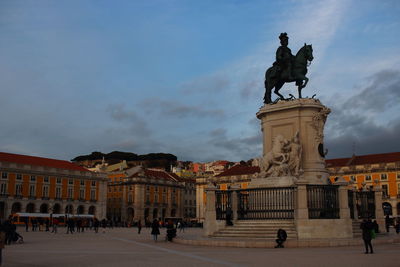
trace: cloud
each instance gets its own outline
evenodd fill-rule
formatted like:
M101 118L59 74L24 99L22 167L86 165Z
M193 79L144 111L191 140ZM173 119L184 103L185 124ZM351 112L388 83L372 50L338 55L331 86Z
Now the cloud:
M126 110L125 105L123 104L113 104L108 106L106 110L109 114L112 119L120 124L120 128L116 129L112 129L111 131L121 131L121 128L132 133L137 136L143 136L141 137L147 136L151 134L151 132L145 120L141 117L135 112L131 110Z
M199 93L201 94L206 93L210 94L211 93L217 93L228 89L231 84L229 77L225 73L220 72L198 77L192 80L181 83L179 86L184 94L188 94Z
M201 104L195 105L188 105L180 103L177 101L172 101L164 100L157 98L145 99L147 100L142 101L140 105L148 111L157 110L161 114L174 118L199 117L199 118L206 117L221 119L225 117L225 113L223 109L210 109L200 105Z
M384 111L393 105L397 105L400 100L400 71L396 70L383 70L369 77L370 83L367 87L357 94L349 98L344 104L344 106L348 106L353 110L364 110L376 112L380 112Z
M356 153L360 154L377 153L381 153L400 150L400 143L398 140L398 134L400 130L399 108L398 104L400 99L400 72L395 70L383 70L369 77L369 83L356 94L343 101L337 101L327 105L332 107L332 113L328 118L326 130L326 146L331 152L328 158L337 157L349 157L353 152L353 143L356 147ZM390 116L395 117L390 120Z
M209 133L210 138L208 142L211 145L217 148L215 151L221 150L224 155L228 155L232 158L235 158L239 160L244 160L260 156L262 152L262 135L260 131L254 135L239 137L230 138L227 134L227 129L219 128L214 130Z

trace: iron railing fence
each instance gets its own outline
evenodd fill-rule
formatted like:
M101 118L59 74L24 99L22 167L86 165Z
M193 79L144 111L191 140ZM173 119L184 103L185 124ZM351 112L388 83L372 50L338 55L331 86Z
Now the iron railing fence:
M226 220L226 214L227 208L232 208L232 204L231 197L232 192L231 191L221 190L217 190L219 191L215 191L216 203L215 201L216 219L219 220Z
M264 188L244 189L236 191L238 200L238 220L252 220L275 219L294 219L295 193L295 187L279 187L277 188Z
M339 207L338 186L334 185L307 185L307 201L308 207L309 219L338 219L340 212Z
M375 192L373 191L357 191L356 193L355 191L356 197L356 204L358 216L358 218L363 218L361 219L368 218L375 218Z
M350 215L351 219L355 219L354 208L354 199L355 195L353 190L348 190L348 206L350 211Z

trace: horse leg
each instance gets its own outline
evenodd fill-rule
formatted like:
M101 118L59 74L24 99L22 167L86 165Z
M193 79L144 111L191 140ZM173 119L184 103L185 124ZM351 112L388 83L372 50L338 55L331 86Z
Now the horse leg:
M264 102L266 104L268 104L272 102L271 97L271 88L269 88L267 81L268 80L265 80L264 85L265 85L265 89Z
M274 93L279 96L280 99L285 100L285 97L284 99L283 95L280 94L279 91L282 87L284 84L284 82L281 82L281 81L277 83L275 87Z
M297 86L297 90L299 91L299 98L302 98L301 94L301 90L305 87L306 87L306 86L308 82L308 78L304 76L304 78L302 79L297 83L296 82ZM303 79L305 81L303 84Z

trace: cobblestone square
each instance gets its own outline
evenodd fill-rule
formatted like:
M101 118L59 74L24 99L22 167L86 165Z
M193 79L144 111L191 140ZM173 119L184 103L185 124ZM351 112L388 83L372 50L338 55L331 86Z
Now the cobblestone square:
M400 244L375 245L375 254L365 255L363 246L349 247L317 248L295 248L273 249L251 248L234 248L189 246L165 242L165 229L161 230L158 242L154 242L148 228L142 229L142 233L138 236L136 228L121 228L107 229L104 234L101 229L97 234L92 231L87 231L83 233L67 234L65 228L60 228L58 234L53 234L46 232L24 232L22 228L18 228L19 233L24 237L25 243L8 246L3 250L3 266L123 266L341 266L400 266ZM178 232L178 236L189 236L193 238L201 235L201 229L193 228L187 228L183 234Z

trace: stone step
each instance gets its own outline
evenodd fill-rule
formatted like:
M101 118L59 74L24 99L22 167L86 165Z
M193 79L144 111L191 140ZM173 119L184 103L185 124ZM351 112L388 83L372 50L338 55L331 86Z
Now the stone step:
M220 229L219 232L223 231L234 232L232 231L239 232L257 232L264 233L262 232L269 233L277 233L278 229L245 229L227 228L222 228L224 229ZM283 229L287 232L296 232L296 229Z
M246 233L240 234L234 233L230 234L226 234L216 233L218 234L214 234L213 237L228 238L232 237L249 238L257 238L270 239L274 240L276 239L276 235L260 234L254 234ZM292 234L288 234L288 239L296 239L297 235Z

